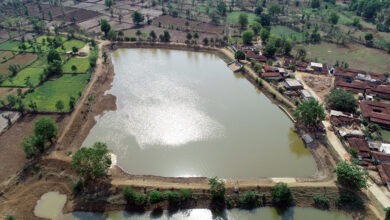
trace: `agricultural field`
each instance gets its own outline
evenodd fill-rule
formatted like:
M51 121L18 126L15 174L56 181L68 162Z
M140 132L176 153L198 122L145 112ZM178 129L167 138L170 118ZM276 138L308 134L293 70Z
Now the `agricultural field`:
M34 61L38 56L37 54L29 53L23 53L25 54L20 54L16 56L12 59L8 60L7 62L3 63L0 64L0 75L3 75L3 77L7 77L10 73L8 69L10 65L18 65L22 68L28 64Z
M226 18L226 23L231 25L238 26L239 19L239 15L242 14L246 14L248 18L248 24L250 24L255 20L256 16L254 13L243 12L239 12L238 11L229 13L228 14Z
M277 25L271 27L271 34L279 36L283 38L289 38L295 41L302 41L303 39L303 34L295 31L288 27L284 26Z
M22 43L18 41L7 41L0 44L0 50L18 50L18 46Z
M4 61L11 58L12 57L16 55L16 52L10 51L0 51L0 61Z
M357 69L361 69L366 71L370 71L374 72L381 73L389 72L390 68L390 54L387 53L381 50L366 47L359 45L354 44L348 45L350 47L345 47L329 43L323 42L319 44L313 44L305 45L305 49L307 50L307 57L312 60L316 60L333 65L335 64L338 59L339 63L343 61L348 63L350 67Z
M63 67L63 72L67 73L74 72L79 73L83 73L87 72L90 67L89 61L88 58L70 58ZM72 70L72 67L73 65L76 66L77 69L76 70Z
M13 77L9 79L6 79L0 86L9 87L24 87L26 86L26 82L28 78L33 86L36 86L41 80L40 81L40 76L43 72L43 69L41 68L32 68L28 67L17 73L16 76Z
M80 49L84 47L86 43L84 41L76 40L71 40L67 41L63 43L63 47L58 47L57 50L59 52L66 53L64 52L72 51L72 48L75 47L78 49Z
M84 89L90 78L90 74L64 74L58 78L50 80L45 82L40 86L35 89L34 92L28 94L23 100L26 106L31 102L35 102L39 111L56 111L56 102L61 100L65 106L63 110L65 111L69 110L69 103L70 97L74 97L77 100Z

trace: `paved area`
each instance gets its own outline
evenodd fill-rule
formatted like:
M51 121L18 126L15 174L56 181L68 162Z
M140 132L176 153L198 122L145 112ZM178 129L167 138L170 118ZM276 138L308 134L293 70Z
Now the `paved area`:
M11 119L11 124L18 120L21 115L19 112L9 111L0 111L0 135L7 130L8 126L8 122L9 123L7 118L9 117L10 121Z

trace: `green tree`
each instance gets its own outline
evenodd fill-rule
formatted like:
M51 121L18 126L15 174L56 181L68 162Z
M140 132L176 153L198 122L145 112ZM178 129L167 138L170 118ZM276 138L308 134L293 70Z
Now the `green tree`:
M108 33L111 29L111 27L109 23L106 19L101 19L100 21L101 31L104 32L104 33L106 37Z
M321 6L321 4L320 0L312 0L311 3L311 8L320 8Z
M133 22L138 25L140 23L144 21L144 17L140 12L136 11L132 14L132 16Z
M62 100L58 100L55 105L55 106L57 110L58 111L62 111L64 108L64 104Z
M225 195L226 191L225 184L223 180L219 179L216 177L209 179L210 192L211 196L211 201L213 202L220 203L224 203L225 199Z
M105 6L109 7L110 9L114 3L114 1L112 0L105 0L104 2Z
M75 46L72 46L72 51L73 53L77 53L79 49Z
M235 59L238 61L246 59L245 58L245 53L241 50L239 50L235 52Z
M155 204L161 202L163 200L163 196L161 192L156 190L152 190L154 191L151 191L149 196L149 200L151 204Z
M179 193L170 191L166 191L165 193L165 197L166 197L168 201L170 206L173 207L179 207L181 205L182 199Z
M254 33L254 35L258 35L260 32L262 27L260 23L255 21L250 25L250 26Z
M72 158L71 167L82 177L86 180L93 180L96 178L102 177L106 175L108 170L111 165L111 157L108 151L106 144L101 142L96 142L93 146L89 148L83 147L76 151L76 152Z
M262 28L260 32L260 37L263 43L267 42L268 38L269 40L270 34L270 33L268 29L266 28Z
M367 45L370 46L373 44L373 38L374 38L372 33L366 33L364 37Z
M240 199L240 204L243 208L248 209L252 209L259 206L260 205L259 194L255 191L247 191Z
M254 11L254 13L258 16L260 16L261 15L263 11L263 7L261 5L257 5Z
M283 53L286 55L290 54L290 53L292 49L292 41L289 39L288 39L284 41L283 46Z
M298 120L297 121L302 123L306 125L307 126L316 126L320 121L324 120L325 116L325 112L323 107L322 106L318 101L314 99L310 99L310 100L300 103L297 107L294 113L294 117Z
M335 110L346 112L354 113L356 111L357 105L357 101L355 98L353 93L351 92L340 89L332 89L330 93L331 94L329 94L325 96L325 100L330 107Z
M47 61L49 64L54 63L57 61L62 62L61 59L61 57L57 50L53 49L51 49L47 55Z
M384 209L385 213L385 220L390 220L390 207L388 207Z
M363 170L356 162L351 163L345 162L347 161L343 161L338 163L337 162L337 166L334 171L337 175L337 179L339 183L345 186L355 190L365 189L369 187L368 180L368 175L367 171Z
M11 215L6 215L8 216L4 219L7 220L17 220L15 217Z
M217 4L217 8L218 12L221 16L225 16L226 15L227 7L224 1L219 1Z
M247 14L243 13L242 13L240 14L239 15L238 22L241 28L242 29L246 27L247 27L248 23L248 18Z
M280 182L278 183L272 187L272 201L275 206L280 207L286 207L290 206L294 202L294 198L292 194L291 189L284 183Z
M117 32L114 30L110 30L107 34L107 38L111 40L117 40Z
M336 25L338 22L340 15L339 17L338 13L333 11L333 12L330 13L328 18L328 22L334 25Z
M304 61L306 57L307 52L306 52L305 48L301 47L299 47L298 49L297 47L296 58L298 60Z
M128 203L132 203L135 199L136 195L136 193L133 188L129 186L125 186L122 192L123 197Z
M277 49L274 44L270 43L266 45L263 50L263 55L270 58L274 56L277 50Z
M242 39L244 44L250 44L252 42L254 34L253 31L249 30L247 30L243 32L242 35Z
M108 56L105 50L102 55L102 56L105 64L107 61Z
M8 106L11 107L11 108L15 106L17 98L12 94L8 94L6 98L8 103Z
M149 36L151 37L152 41L155 41L157 38L157 36L154 30L152 30L151 32L150 30Z
M29 159L36 156L38 153L39 152L43 152L44 150L45 144L45 140L43 136L37 135L33 135L35 136L30 136L25 138L22 144L22 146L26 155L26 158Z
M275 3L273 4L271 4L268 8L268 12L272 18L273 17L274 17L278 15L279 13L280 15L281 10L281 6L279 4Z
M52 119L48 117L41 117L41 118L34 122L34 134L37 136L41 136L45 138L46 140L50 141L53 139L51 138L56 138L58 129L53 119Z

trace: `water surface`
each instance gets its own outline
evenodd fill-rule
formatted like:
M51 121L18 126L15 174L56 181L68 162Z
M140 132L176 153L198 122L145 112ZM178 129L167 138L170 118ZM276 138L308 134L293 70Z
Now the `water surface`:
M293 124L283 112L244 78L238 74L234 74L220 58L212 54L170 50L152 49L118 49L112 53L115 76L112 89L107 92L117 97L117 110L108 112L100 117L83 144L87 146L96 141L105 141L117 156L117 164L131 174L145 174L165 176L271 177L282 176L309 176L314 174L316 168L313 158L293 129Z
M195 209L185 210L174 213L170 213L166 211L159 213L146 212L142 214L137 214L125 212L113 212L105 214L99 214L83 212L77 212L65 216L64 220L85 220L89 219L104 220L144 220L151 219L166 220L166 219L175 220L234 220L290 220L294 219L299 220L350 220L353 219L340 212L325 211L309 208L291 208L282 213L273 208L259 208L251 211L237 209L227 210L220 214L216 214L207 209Z
M40 199L41 200L38 200L36 205L34 209L34 215L41 218L47 218L52 219L61 215L62 214L62 210L65 204L67 199L66 195L60 194L61 193L54 191L43 194Z

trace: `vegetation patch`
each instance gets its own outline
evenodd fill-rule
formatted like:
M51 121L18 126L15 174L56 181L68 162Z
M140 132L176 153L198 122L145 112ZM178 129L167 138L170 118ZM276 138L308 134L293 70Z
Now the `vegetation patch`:
M72 58L64 65L63 66L63 72L67 72L65 73L72 72L72 73L75 72L81 73L87 72L90 67L90 64L88 58Z
M18 41L7 41L0 44L0 50L18 50L18 46L22 43Z
M41 80L40 76L43 72L43 68L26 68L16 74L17 75L11 78L7 78L1 85L2 86L11 87L15 86L16 87L26 87L29 83L27 82L29 82L34 86L38 84Z
M283 38L289 38L296 41L302 41L303 39L303 34L295 31L289 28L289 27L277 25L278 26L272 26L271 30L271 34L273 34L279 36Z
M228 13L226 20L227 23L229 24L238 25L239 23L239 18L240 14L246 14L248 19L248 23L250 24L255 20L256 16L254 13L242 12L236 11L234 12Z
M90 78L90 74L81 74L71 75L67 74L62 76L56 80L48 81L43 84L37 88L32 93L28 94L24 100L26 106L32 102L36 104L38 110L47 111L57 111L56 104L59 100L65 103L63 110L70 110L70 101L71 97L78 98L84 89Z
M64 41L63 46L62 46L58 48L57 47L57 51L61 52L65 52L72 51L72 48L75 47L78 49L80 49L85 46L86 43L84 41L76 40L70 40L65 42Z
M33 61L37 58L37 54L27 53L23 54L18 55L14 58L4 63L0 64L0 75L3 75L3 78L7 77L10 73L9 68L10 65L14 65L18 66L22 68Z

